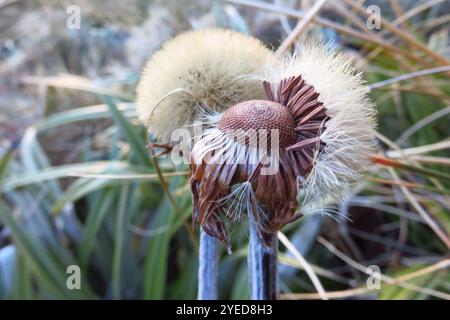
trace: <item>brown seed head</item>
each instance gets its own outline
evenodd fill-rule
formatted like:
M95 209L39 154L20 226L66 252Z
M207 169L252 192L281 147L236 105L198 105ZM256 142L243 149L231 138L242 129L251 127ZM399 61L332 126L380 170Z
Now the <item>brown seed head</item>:
M261 130L267 130L267 137L270 144L272 130L278 130L279 138L279 147L284 148L292 144L295 140L296 135L294 119L286 107L279 103L273 101L261 100L252 100L243 102L237 104L224 111L222 116L218 124L218 129L224 132L236 132L238 129L247 132L254 129L257 134Z
M301 215L296 214L298 190L298 176L305 180L313 167L318 153L324 150L325 144L320 137L327 124L328 119L325 106L318 99L319 93L299 75L286 78L276 83L262 82L268 100L252 100L239 103L222 112L214 132L202 138L194 147L192 154L200 155L205 159L222 159L217 156L225 154L225 163L218 162L192 161L191 166L191 186L193 194L194 218L201 224L204 231L229 245L229 240L225 223L220 216L223 214L236 221L245 210L258 225L260 236L265 242L266 234L272 234L288 223L292 222ZM268 138L266 146L272 151L271 132L278 130L279 146L280 152L268 160L278 163L277 170L271 174L261 174L265 154L253 149L252 139L254 135L250 131L256 131L258 140L261 130L266 130L267 135L260 138ZM265 146L258 144L258 149ZM233 186L240 186L233 190Z

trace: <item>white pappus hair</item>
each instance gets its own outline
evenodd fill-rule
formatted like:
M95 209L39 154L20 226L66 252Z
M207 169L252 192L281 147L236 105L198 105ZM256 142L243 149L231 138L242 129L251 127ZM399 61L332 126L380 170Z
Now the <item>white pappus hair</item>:
M308 213L326 206L345 197L350 184L358 180L363 172L367 171L370 165L369 156L375 149L375 112L374 105L367 96L369 90L364 84L361 73L356 72L350 60L342 54L332 50L330 46L311 41L302 41L297 46L294 54L284 56L281 61L268 67L266 71L266 81L274 83L290 77L299 75L319 93L318 99L326 107L326 114L329 118L319 140L325 142L325 147L316 156L314 165L310 173L305 177L298 177L300 205L303 213Z

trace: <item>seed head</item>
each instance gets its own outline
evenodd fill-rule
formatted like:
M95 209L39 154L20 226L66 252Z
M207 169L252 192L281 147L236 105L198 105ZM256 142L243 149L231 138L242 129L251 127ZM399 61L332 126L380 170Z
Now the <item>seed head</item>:
M363 84L362 75L355 72L350 62L342 55L329 50L323 44L304 41L299 44L294 54L277 59L258 40L238 33L217 29L184 33L168 42L147 63L137 90L138 95L137 104L140 118L161 142L167 142L173 130L191 124L199 118L209 124L198 138L191 151L190 181L193 198L193 218L201 224L204 231L229 245L227 221L237 221L244 213L257 224L261 239L269 239L270 235L302 215L321 209L345 196L348 189L370 166L369 157L374 148L375 125L373 105L367 97L368 90ZM208 107L208 113L199 105Z
M137 107L140 120L148 126L149 131L153 133L160 142L168 142L173 130L191 124L202 115L197 104L203 103L215 111L220 112L233 105L246 100L264 98L264 92L256 76L261 77L272 53L257 39L240 33L219 29L208 29L197 31L192 31L181 34L164 44L161 50L155 53L145 66L137 90Z
M261 130L267 130L268 140L273 130L277 130L279 135L279 143L282 148L292 143L295 138L294 120L286 107L279 103L273 101L263 100L250 100L235 105L224 111L220 118L217 126L220 131L235 133L239 130L246 132L254 129L257 133Z
M375 151L375 109L373 104L367 96L369 90L364 84L362 73L355 70L350 60L342 54L336 52L328 46L317 42L309 41L303 41L298 45L294 54L285 56L280 64L274 64L267 69L265 80L271 83L276 83L291 76L301 75L307 84L311 85L318 94L317 98L325 109L327 119L325 127L319 135L323 148L315 157L314 164L308 175L301 177L299 185L299 202L303 213L313 212L318 208L324 208L331 203L342 200L346 195L349 187L352 183L359 180L362 174L370 168L371 164L368 157Z
M366 96L367 90L362 83L361 75L356 73L349 62L343 56L327 50L322 44L301 43L293 56L287 56L267 68L265 78L260 82L266 93L266 100L251 100L234 105L220 114L210 118L210 124L192 150L191 179L194 207L194 216L206 232L228 243L228 237L225 217L236 221L244 212L257 223L262 240L299 216L331 203L343 197L350 184L358 179L369 166L368 156L373 150L374 133L373 106ZM279 133L277 143L270 137L267 149L261 148L262 139L259 135L262 131ZM277 168L272 174L262 174L262 168L265 164ZM251 137L250 132L256 132L256 136Z

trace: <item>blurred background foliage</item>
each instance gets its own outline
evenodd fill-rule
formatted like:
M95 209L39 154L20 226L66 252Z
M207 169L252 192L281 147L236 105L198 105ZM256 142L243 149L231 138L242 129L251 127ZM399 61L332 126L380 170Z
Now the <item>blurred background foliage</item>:
M191 199L185 167L175 168L166 157L153 162L147 150L145 129L137 122L133 101L140 70L146 60L165 40L185 30L217 26L252 34L274 49L283 41L315 1L305 0L241 1L134 0L128 1L47 0L5 0L0 5L0 298L29 299L194 299L196 295L198 230L191 230ZM329 41L351 58L372 86L371 96L377 105L380 149L371 172L355 186L351 197L337 204L331 217L312 214L286 227L283 232L296 249L287 250L280 242L280 275L283 298L304 299L320 297L303 267L312 267L330 298L368 299L450 299L449 251L450 215L450 161L449 157L450 73L448 67L450 59L450 2L446 0L415 1L403 0L355 1L341 0L328 2L309 26L308 35ZM232 229L233 255L227 255L222 247L220 269L220 298L247 299L246 250L248 237L244 222ZM382 15L381 30L370 30L366 25L366 8L372 4L379 5ZM67 290L68 265L80 265L82 275L81 290ZM68 5L78 5L81 9L81 30L66 29ZM369 265L379 266L382 273L380 290L367 290L366 283ZM420 77L415 71L441 68Z

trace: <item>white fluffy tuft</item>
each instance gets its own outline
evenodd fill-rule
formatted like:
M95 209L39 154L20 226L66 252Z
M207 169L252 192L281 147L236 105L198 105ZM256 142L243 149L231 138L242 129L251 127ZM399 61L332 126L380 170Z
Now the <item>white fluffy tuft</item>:
M329 204L345 197L350 184L358 180L363 172L367 171L370 165L369 156L374 150L375 144L375 111L373 103L367 98L368 88L363 84L362 74L356 72L351 63L345 56L330 49L330 47L317 42L303 41L297 47L295 53L291 56L285 56L281 62L271 66L266 72L266 80L275 83L291 76L301 75L306 82L312 85L319 94L318 100L322 102L326 108L326 113L330 118L326 124L326 128L322 133L320 139L326 143L325 148L316 156L316 160L312 170L306 178L298 177L299 195L302 212L306 213Z
M168 142L173 130L192 123L198 118L198 102L206 104L215 111L221 111L239 102L260 98L264 98L264 92L260 82L256 80L255 76L262 76L264 67L273 54L269 49L265 48L260 41L252 37L236 32L220 29L207 29L198 31L192 31L184 33L167 42L162 49L155 53L145 67L137 91L137 107L140 120L147 125L149 130L162 142Z

